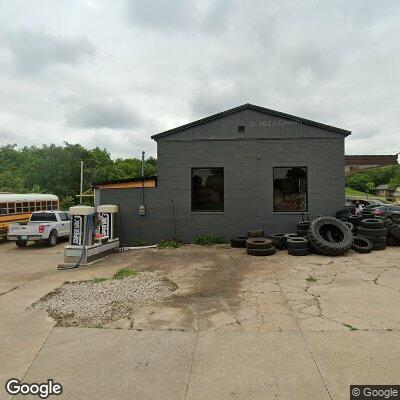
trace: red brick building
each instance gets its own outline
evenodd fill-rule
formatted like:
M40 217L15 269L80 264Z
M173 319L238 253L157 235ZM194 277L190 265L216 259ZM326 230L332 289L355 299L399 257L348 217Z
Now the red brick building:
M346 174L357 171L391 165L398 165L398 154L393 155L345 155L345 170Z

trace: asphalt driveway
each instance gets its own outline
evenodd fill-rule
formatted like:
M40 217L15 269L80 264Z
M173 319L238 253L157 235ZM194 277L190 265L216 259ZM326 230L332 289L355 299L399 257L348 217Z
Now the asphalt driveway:
M64 391L60 398L71 399L213 399L349 399L349 384L394 384L400 382L398 362L400 355L400 248L393 248L365 255L353 253L335 258L314 255L306 257L292 257L281 251L270 257L249 257L240 249L232 249L226 246L204 247L191 245L169 250L151 249L127 252L112 256L93 266L73 271L57 271L56 266L62 259L63 244L51 249L40 245L19 249L7 243L0 245L0 334L0 382L15 377L30 382L43 382L52 377L63 385ZM128 324L119 320L113 326L127 329L104 329L59 327L41 310L29 311L25 308L66 281L110 277L117 269L129 266L138 271L155 271L174 281L179 288L172 297L160 303L142 307L134 314ZM0 398L8 398L4 390L0 388Z

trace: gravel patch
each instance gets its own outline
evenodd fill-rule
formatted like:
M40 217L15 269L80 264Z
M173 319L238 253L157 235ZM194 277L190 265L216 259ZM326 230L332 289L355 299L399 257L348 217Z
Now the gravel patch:
M118 320L122 318L129 318L138 307L163 300L171 295L177 289L177 285L171 281L152 272L143 272L135 276L122 279L111 279L101 282L88 281L78 282L68 282L39 300L30 307L34 309L45 309L50 316L56 320L59 326L73 326L100 327L105 323Z

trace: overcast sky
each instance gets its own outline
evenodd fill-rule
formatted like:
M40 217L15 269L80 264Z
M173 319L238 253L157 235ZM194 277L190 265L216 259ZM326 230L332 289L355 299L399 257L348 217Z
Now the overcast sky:
M67 142L108 148L113 157L139 157L142 150L155 156L157 144L149 138L153 134L247 102L351 130L354 134L346 140L346 152L350 154L373 153L396 153L400 151L400 0L274 0L24 0L0 0L0 144L36 145Z

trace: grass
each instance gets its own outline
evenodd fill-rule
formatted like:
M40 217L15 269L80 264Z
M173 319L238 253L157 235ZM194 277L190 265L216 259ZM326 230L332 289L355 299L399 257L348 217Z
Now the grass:
M224 238L221 237L216 235L210 234L208 235L201 235L196 239L195 243L199 245L209 245L220 244L224 243Z
M306 281L310 283L313 282L317 282L317 279L315 278L316 277L310 276L306 278Z
M120 268L113 276L113 279L122 279L135 276L139 273L138 272L131 269L124 268Z
M158 248L162 249L165 248L176 248L180 247L181 243L175 240L163 240L158 244Z
M351 325L347 324L342 324L347 327L352 331L356 331L359 329Z
M136 246L139 247L144 246L146 245L145 241L144 241L140 239L139 239L137 240L136 241Z
M100 283L103 282L107 280L107 278L99 277L101 278L95 278L92 280L96 283Z
M364 199L368 199L366 198L372 199L385 200L387 200L381 197L377 196L376 196L363 192L347 187L345 189L345 195L351 197L360 197Z

